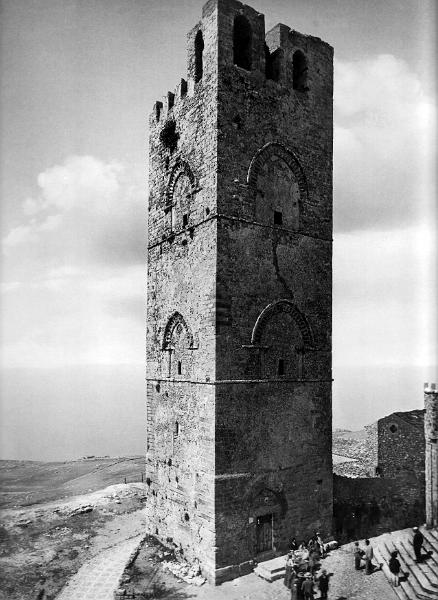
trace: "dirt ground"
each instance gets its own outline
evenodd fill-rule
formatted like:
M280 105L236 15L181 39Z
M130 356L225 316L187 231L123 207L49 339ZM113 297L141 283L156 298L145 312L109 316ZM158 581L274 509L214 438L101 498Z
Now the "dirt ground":
M1 499L3 507L0 513L0 600L33 600L43 588L47 600L53 599L68 579L89 558L96 554L113 540L122 539L132 530L144 530L146 526L141 517L145 496L145 486L140 483L118 483L102 490L102 481L118 482L135 478L140 472L138 459L116 459L112 458L60 463L35 463L28 461L1 461L0 466ZM72 494L85 491L85 495L72 496ZM131 527L127 520L133 521Z
M46 600L53 600L68 580L84 563L117 544L147 531L147 524L144 512L145 496L145 483L120 483L96 490L102 480L130 476L127 463L120 464L120 459L106 461L103 469L97 460L94 464L66 465L67 475L57 462L48 467L33 467L27 463L20 473L27 472L32 476L28 486L25 479L18 481L19 467L8 475L9 487L4 490L4 507L0 512L0 600L35 600L42 597ZM165 547L149 535L145 540L133 565L125 571L123 587L128 593L135 593L137 599L208 600L289 600L290 594L281 579L269 584L254 573L216 587L205 583L199 587L177 578L163 566L172 558ZM393 600L393 592L381 572L368 577L353 569L351 553L346 546L331 553L322 566L332 572L329 600ZM49 472L55 476L52 485L44 483L44 474ZM82 490L85 494L73 496L67 490Z

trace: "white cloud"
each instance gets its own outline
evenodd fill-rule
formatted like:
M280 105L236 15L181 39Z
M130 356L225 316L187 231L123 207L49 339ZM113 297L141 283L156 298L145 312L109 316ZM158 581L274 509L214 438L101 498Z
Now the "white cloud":
M424 217L431 211L435 190L434 148L435 144L435 101L426 95L416 74L411 71L405 62L390 55L380 55L375 57L353 62L336 61L335 66L334 188L335 224L338 230L397 227L406 225Z
M333 336L334 362L336 366L357 366L422 365L437 364L436 329L436 291L437 287L436 260L436 230L427 223L416 227L397 230L359 232L339 234L335 237L334 250L334 323Z
M54 206L62 210L69 210L81 204L86 204L103 212L109 208L114 198L119 192L121 185L120 177L124 170L122 164L115 162L107 164L91 156L73 156L66 159L63 165L57 165L50 168L38 175L38 184L41 189L41 207Z
M106 163L89 156L74 156L38 175L39 194L26 199L22 206L22 220L4 238L2 321L3 366L41 367L80 364L141 364L144 360L144 278L146 215L146 193L143 168L131 169L116 162Z
M38 175L39 196L28 198L23 202L23 222L13 228L3 240L3 253L11 255L21 251L21 262L30 260L45 266L45 260L53 267L57 264L123 263L128 264L144 262L144 241L146 218L146 193L143 167L137 170L129 169L117 162L105 163L91 156L73 156L66 159L62 165L53 166Z

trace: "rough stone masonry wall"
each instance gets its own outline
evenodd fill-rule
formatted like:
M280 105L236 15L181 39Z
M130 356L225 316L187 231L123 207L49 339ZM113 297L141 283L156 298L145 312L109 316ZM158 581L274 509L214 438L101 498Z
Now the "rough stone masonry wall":
M426 523L428 527L438 527L438 393L436 388L436 384L425 384L424 395L424 399L426 412L425 417L426 460L425 464L426 474Z
M333 502L333 534L338 542L343 543L354 540L378 535L387 532L420 525L424 522L424 502L412 486L407 486L404 480L392 478L385 479L379 478L353 478L334 475Z
M274 551L285 553L289 537L308 538L318 529L326 536L331 532L332 500L331 471L330 448L330 432L331 414L327 397L330 393L330 383L267 382L237 383L221 386L217 392L216 471L217 569L231 565L242 565L256 557L256 517L265 514L274 514L273 527ZM228 572L238 574L238 569L230 567L221 576Z
M202 19L188 35L188 79L156 106L151 116L147 357L148 371L147 420L147 472L150 518L160 537L170 537L192 557L200 558L205 574L217 583L247 569L255 555L254 528L257 516L273 514L273 551L282 551L290 534L306 535L320 528L325 535L330 531L332 503L331 446L332 75L332 49L319 39L305 36L280 25L267 34L265 45L264 16L234 0L211 0L204 6ZM246 17L252 36L250 55L251 71L234 66L233 29L236 17ZM294 53L299 49L306 56L305 85L295 86L294 69L300 62Z
M417 490L424 492L424 463L425 459L424 440L424 432L422 424L418 427L404 420L402 415L394 414L378 420L378 464L380 476L391 478L402 478L406 475L417 480Z
M293 31L281 24L265 36L271 53L281 55L278 82L267 78L263 15L232 0L222 3L219 18L217 336L217 377L220 382L216 397L216 460L217 578L226 579L237 575L256 556L255 533L257 515L273 513L273 551L285 551L289 535L305 536L319 528L327 536L332 524L331 408L332 107L332 48L320 40ZM246 16L253 34L251 71L234 66L232 30L236 14ZM307 90L293 90L292 75L293 54L300 48L308 59ZM270 304L285 307L272 312L257 340L253 339L255 323ZM273 214L281 211L282 225L274 225ZM276 365L284 359L284 374L277 374Z
M148 239L147 338L147 415L146 480L149 487L148 508L151 531L181 547L188 559L199 558L205 575L214 579L215 564L214 475L214 422L216 254L216 223L212 216L216 211L217 165L217 30L215 5L211 2L204 7L202 26L203 44L203 72L199 82L195 57L195 38L202 24L195 26L188 36L188 81L183 80L174 92L169 92L163 102L157 102L150 118L150 153Z
M421 523L424 519L425 489L425 450L424 429L404 420L402 415L393 414L378 421L378 472L380 477L387 479L396 480L395 486L397 493L403 497L406 505L407 516L405 520L411 524L415 524L421 516Z

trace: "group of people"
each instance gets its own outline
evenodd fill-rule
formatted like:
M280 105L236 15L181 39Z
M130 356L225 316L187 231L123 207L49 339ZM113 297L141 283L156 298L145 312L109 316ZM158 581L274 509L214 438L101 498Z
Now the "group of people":
M365 573L370 574L377 569L382 569L382 562L378 567L373 564L374 552L373 548L369 540L365 540L365 549L360 548L359 542L355 541L353 550L355 569L358 570L365 568ZM392 550L388 563L388 567L391 574L392 582L395 588L400 585L401 564L398 558L399 554L398 550ZM424 538L418 527L413 527L414 534L412 543L417 564L430 557L431 553L430 551L422 555L422 549Z
M320 590L320 599L328 599L329 579L332 573L328 574L326 569L322 569L320 575L316 576L320 559L325 557L327 550L331 545L325 545L319 532L315 533L307 542L303 541L299 544L294 536L290 541L286 564L284 582L285 586L291 590L291 600L313 600L315 596L315 585ZM366 574L370 574L377 570L382 570L383 564L374 565L374 550L368 538L363 549L357 540L353 545L354 565L356 570L364 569ZM400 586L401 563L398 558L398 550L392 550L388 565L394 587ZM422 549L424 538L418 527L413 527L414 534L412 542L417 563L430 557L431 552L422 555Z
M374 550L369 540L367 538L365 541L365 549L360 548L359 542L357 540L354 544L353 552L354 556L354 561L355 569L359 570L365 567L365 573L369 575L375 571L375 570L382 569L383 564L376 565L373 563L374 555ZM364 565L361 563L364 562Z
M295 537L292 538L289 545L289 552L287 556L284 583L291 592L291 600L313 600L315 592L315 585L317 585L321 594L319 598L326 599L329 587L329 578L330 576L324 568L318 577L314 576L319 566L319 560L325 556L326 552L326 548L319 532L316 532L307 542L303 540L299 545Z

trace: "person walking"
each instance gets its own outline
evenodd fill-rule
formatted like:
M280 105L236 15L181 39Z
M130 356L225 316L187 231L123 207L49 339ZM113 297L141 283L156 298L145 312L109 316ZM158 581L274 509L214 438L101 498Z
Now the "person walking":
M389 565L389 569L391 573L393 585L395 587L399 586L399 580L401 565L398 559L397 560L398 552L399 551L394 551L391 553L391 557L388 564Z
M302 584L302 586L303 596L304 600L313 600L314 598L314 584L310 572L305 573L305 578Z
M357 540L354 544L353 555L354 553L354 562L355 568L356 570L360 570L362 568L361 563L364 552L360 547L358 542Z
M422 549L424 538L423 534L419 531L418 527L414 527L413 530L414 531L413 544L416 561L417 563L422 561L421 549Z
M323 569L318 579L318 586L321 594L320 598L326 600L328 596L327 597L329 586L329 579L330 575L328 575L326 569Z

